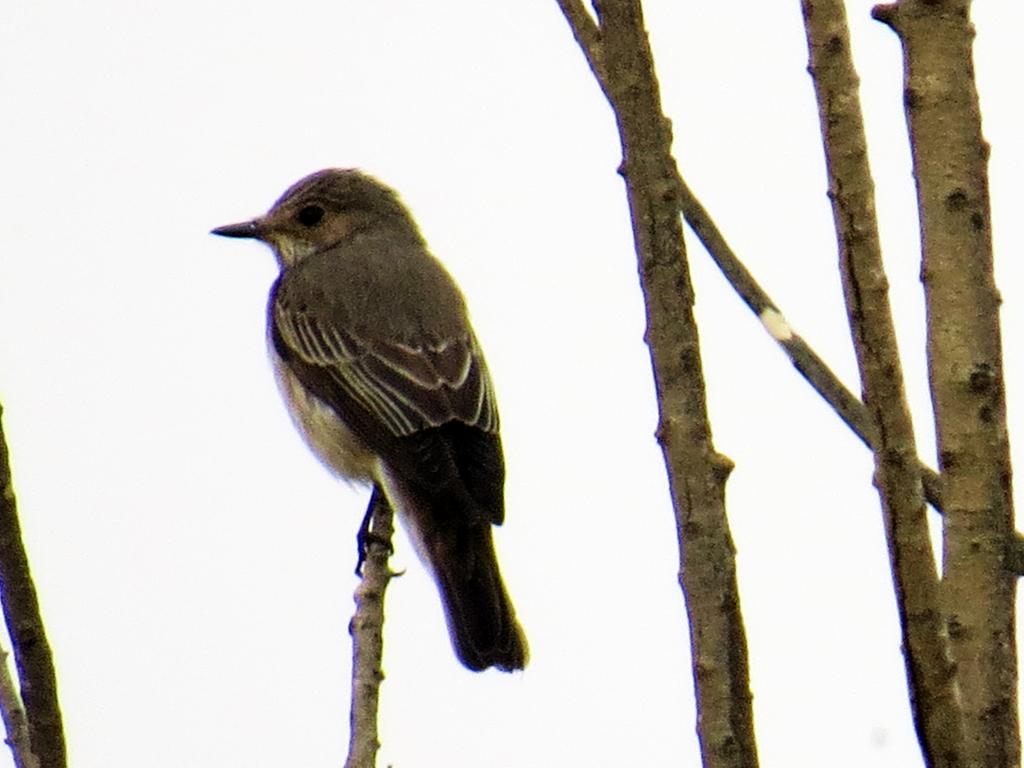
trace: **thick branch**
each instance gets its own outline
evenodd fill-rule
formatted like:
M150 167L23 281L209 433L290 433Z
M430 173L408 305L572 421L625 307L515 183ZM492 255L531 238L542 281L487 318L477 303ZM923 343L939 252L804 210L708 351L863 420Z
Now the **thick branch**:
M374 768L379 747L377 724L379 689L384 676L382 670L384 599L386 589L392 575L388 565L393 531L392 511L383 493L375 486L367 512L371 517L370 533L365 542L365 559L362 564L362 578L354 596L356 609L350 624L350 633L353 639L353 653L350 721L350 743L345 768Z
M38 759L40 768L66 768L66 756L62 720L57 693L56 674L21 534L10 470L8 451L0 423L0 592L5 620L12 642L20 686L21 697L28 722L32 751Z
M698 709L698 732L705 767L753 768L757 765L745 638L739 606L733 546L724 509L724 487L732 462L715 452L707 412L697 330L692 311L693 298L685 254L669 123L662 113L659 91L639 0L603 0L600 5L599 30L577 1L558 0L616 115L624 157L621 171L625 177L648 322L646 338L650 350L660 410L659 435L676 513L681 562L681 582L688 611Z
M842 0L802 0L812 75L817 98L848 318L855 347L866 405L874 427L876 480L885 520L890 561L904 642L905 663L916 730L929 766L957 766L963 736L939 606L939 582L932 550L911 417L906 398L877 227L873 189L855 71L850 50L849 34Z
M988 147L982 136L980 109L973 73L972 50L974 31L969 19L970 0L904 0L874 9L874 16L891 27L903 43L905 100L920 214L927 321L929 375L945 496L943 598L966 733L964 763L970 765L1017 765L1020 761L1014 604L1016 582L1007 569L1006 541L1014 526L999 317L1000 299L994 282L987 170Z

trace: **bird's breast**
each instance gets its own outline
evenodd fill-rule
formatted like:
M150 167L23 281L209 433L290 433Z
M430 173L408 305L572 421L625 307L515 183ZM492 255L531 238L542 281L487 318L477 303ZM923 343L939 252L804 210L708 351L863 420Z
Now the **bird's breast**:
M348 428L331 407L308 391L275 350L272 340L268 339L268 349L277 384L295 425L316 456L333 472L350 481L370 481L374 476L377 462L375 457L355 434Z

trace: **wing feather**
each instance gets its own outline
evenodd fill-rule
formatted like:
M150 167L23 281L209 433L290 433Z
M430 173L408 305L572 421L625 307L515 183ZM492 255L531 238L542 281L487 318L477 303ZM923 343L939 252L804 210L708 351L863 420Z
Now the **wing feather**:
M304 362L328 374L338 385L337 391L347 396L395 436L406 436L423 429L458 421L494 434L498 429L498 418L489 373L475 338L469 330L461 337L410 343L375 339L371 341L359 339L354 334L307 311L293 309L277 299L273 306L273 320L279 336L290 352Z

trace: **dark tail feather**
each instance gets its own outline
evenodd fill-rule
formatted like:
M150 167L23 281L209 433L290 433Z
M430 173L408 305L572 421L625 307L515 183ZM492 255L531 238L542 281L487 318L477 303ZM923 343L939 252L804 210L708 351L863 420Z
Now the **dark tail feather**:
M437 541L427 546L444 607L451 640L461 662L471 670L480 671L492 666L507 672L524 669L529 653L525 637L515 617L515 612L502 581L493 545L489 523L482 522L463 529L457 540Z

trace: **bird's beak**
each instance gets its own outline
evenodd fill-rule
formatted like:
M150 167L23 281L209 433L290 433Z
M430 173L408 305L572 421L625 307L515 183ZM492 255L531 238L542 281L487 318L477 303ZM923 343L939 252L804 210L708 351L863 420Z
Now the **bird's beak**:
M248 221L221 226L211 230L211 234L233 238L246 238L261 239L263 234L262 218L257 218Z

